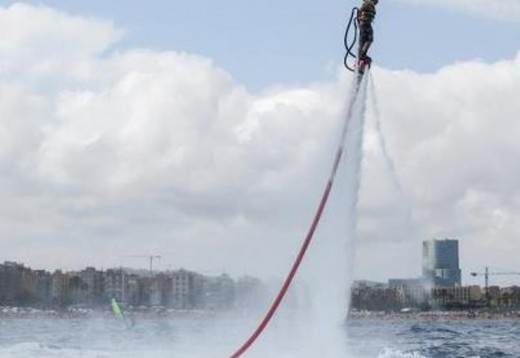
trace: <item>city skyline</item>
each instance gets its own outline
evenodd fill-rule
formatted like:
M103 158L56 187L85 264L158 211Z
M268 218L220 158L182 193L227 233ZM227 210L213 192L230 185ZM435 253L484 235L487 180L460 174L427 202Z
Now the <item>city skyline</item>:
M421 254L420 252L421 262L419 268L421 272L414 277L412 275L404 276L400 278L392 277L388 277L382 281L373 281L379 283L388 281L401 282L409 281L414 284L440 286L446 287L467 286L476 285L484 287L485 280L485 276L494 281L489 285L502 286L520 286L520 270L514 268L500 268L494 267L489 271L490 266L484 266L476 270L471 270L465 269L460 264L459 240L454 238L445 237L441 238L436 237L422 241ZM372 280L362 280L361 278L360 282Z
M502 275L501 272L520 272L514 267L501 267L489 266L485 265L478 268L465 268L461 266L458 271L458 277L454 280L460 280L462 286L478 285L483 287L485 271L490 268L493 272L490 278L492 285L504 287L509 286L520 286L520 276L512 275ZM150 272L151 265L150 258L153 258L153 272L166 272L183 269L191 266L176 265L172 264L167 258L160 255L148 254L128 254L124 255L119 255L119 264L115 265L97 266L101 271L108 269L122 269L146 272ZM353 281L370 281L382 283L391 280L403 280L404 277L411 280L415 280L414 276L422 280L428 276L425 272L425 243L441 243L446 242L455 246L456 260L456 265L459 265L459 244L460 240L447 237L437 237L421 241L421 252L414 255L421 258L420 264L416 267L409 270L409 274L398 279L393 276L385 277L383 276L379 279L369 279L362 277L354 277ZM95 266L87 263L82 266L64 267L39 267L38 270L72 272L76 272L82 269ZM237 278L250 275L246 271L239 274L225 271L225 269L220 270L208 270L193 268L196 271L206 275L230 274L233 277ZM282 279L284 274L282 271L279 276L273 275L266 277L261 274L257 276L263 279L273 280ZM3 259L4 262L24 262L23 258L19 260L13 259ZM446 250L443 246L442 250ZM498 276L495 272L499 272Z
M63 271L59 269L53 271L35 270L18 262L5 262L0 264L0 307L34 307L48 310L53 309L66 310L73 308L107 309L113 300L127 307L134 307L135 309L160 307L178 310L225 310L238 307L243 308L252 308L253 303L259 303L267 297L264 284L257 278L245 276L235 280L224 273L217 276L208 276L184 269L152 272L148 270L134 270L123 268L98 269L94 267L88 267L75 271Z
M489 272L489 266L484 266L479 271L465 270L459 265L460 259L459 240L452 238L437 238L422 240L420 274L414 278L410 275L401 278L387 277L382 281L395 282L417 281L418 285L429 285L445 287L466 286L476 285L484 287L484 279L487 274L491 280L490 286L520 286L520 271L513 268L493 268ZM99 270L126 270L130 272L139 272L144 275L151 274L185 270L185 267L175 267L170 264L166 267L157 264L162 259L162 255L121 255L119 258L127 260L133 259L148 263L148 267L141 265L121 265L105 268L100 266ZM51 271L77 272L83 269L96 267L87 264L83 267L79 267L67 269L61 268L40 268L39 270ZM214 271L210 272L205 271L200 274L210 275L230 274L224 271L218 272ZM360 278L354 278L353 282L366 282L371 281ZM465 272L465 276L473 279L464 281L461 272ZM271 280L283 279L281 275L277 277L270 277ZM247 272L234 278L249 276ZM15 263L18 261L5 260L4 263L9 262ZM157 258L156 266L151 266ZM505 281L500 279L506 277Z
M53 271L36 270L17 262L0 262L0 307L3 314L16 313L13 307L42 309L49 312L75 312L79 309L91 309L106 312L114 300L129 309L144 312L156 309L175 311L207 311L212 312L238 309L243 311L256 310L269 304L272 298L272 285L254 277L246 276L235 279L224 273L217 276L208 276L185 269L162 271L138 270L121 268L98 269L94 267L87 267L81 270L67 272L58 269ZM428 276L432 273L427 269L424 276L416 279L389 279L387 283L355 281L349 291L351 309L358 311L382 311L407 313L410 309L419 311L488 309L492 308L517 311L520 307L520 285L501 287L493 284L483 287L476 285L460 285L449 275L433 281ZM302 309L298 304L309 299L308 283L300 282L299 288L290 295L286 305ZM456 240L430 240L424 242L441 251L448 247L452 247ZM425 260L428 265L430 257L426 254ZM497 274L486 270L487 275Z

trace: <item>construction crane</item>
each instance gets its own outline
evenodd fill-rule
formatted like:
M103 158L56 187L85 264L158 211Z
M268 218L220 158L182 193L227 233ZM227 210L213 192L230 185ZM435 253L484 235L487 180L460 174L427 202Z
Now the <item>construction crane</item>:
M153 261L156 259L161 259L161 256L159 255L125 255L124 257L143 258L147 258L149 261L149 269L151 275L153 271Z
M475 272L471 272L471 276L475 277L478 276L484 276L485 280L485 295L487 304L489 307L490 302L489 291L489 276L491 275L495 276L502 275L520 275L520 272L510 272L506 271L502 272L491 272L489 271L489 267L485 267L485 271L482 273Z

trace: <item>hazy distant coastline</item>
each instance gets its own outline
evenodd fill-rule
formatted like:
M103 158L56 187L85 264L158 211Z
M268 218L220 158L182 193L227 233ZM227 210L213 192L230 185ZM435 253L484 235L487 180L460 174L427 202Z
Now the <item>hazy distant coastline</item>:
M372 311L350 311L348 319L352 320L466 320L470 319L483 320L500 320L507 319L520 320L520 311L509 311L495 312L482 310L480 311L439 311L417 312L394 312ZM115 319L114 315L109 309L69 308L62 310L45 310L22 307L0 307L0 319L111 319ZM233 312L219 312L208 310L179 310L159 308L148 308L127 311L127 314L136 319L190 319L211 318L220 315L233 315Z
M49 309L49 310L24 307L0 307L0 319L36 319L40 318L45 319L79 319L83 318L88 319L115 319L114 314L108 309L70 308L59 310ZM222 312L197 310L178 310L159 308L149 308L127 311L124 314L138 319L183 318L204 318L213 317L219 314L223 314Z
M475 311L437 311L415 312L385 312L363 311L354 311L349 313L349 318L354 320L359 319L386 320L398 319L421 320L447 320L486 319L520 319L520 311L492 311L479 310Z

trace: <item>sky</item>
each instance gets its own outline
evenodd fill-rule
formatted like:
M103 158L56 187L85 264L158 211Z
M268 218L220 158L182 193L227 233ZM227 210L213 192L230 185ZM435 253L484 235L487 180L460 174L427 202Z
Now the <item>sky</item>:
M3 248L0 260L17 260L35 268L79 269L89 265L146 267L147 260L127 256L159 254L158 270L183 267L206 273L250 274L264 277L283 276L311 218L328 173L352 75L342 68L344 26L354 2L266 1L117 1L50 0L17 2L0 0L0 196L0 235ZM517 256L520 249L519 126L517 119L520 103L514 99L520 90L520 0L381 0L375 25L373 78L384 143L393 164L386 161L371 98L366 124L359 204L358 238L354 265L356 278L373 280L420 275L420 241L433 237L459 238L464 283L482 283L480 278L470 280L469 273L490 266L495 270L519 271ZM341 211L327 210L325 224L341 226ZM497 277L495 283L520 283L516 277ZM334 230L327 226L317 236L316 245Z

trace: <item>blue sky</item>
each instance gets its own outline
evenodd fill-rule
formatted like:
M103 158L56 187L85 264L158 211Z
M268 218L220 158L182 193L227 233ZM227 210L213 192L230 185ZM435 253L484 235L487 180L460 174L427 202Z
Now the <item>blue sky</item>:
M118 48L131 48L138 47L189 52L213 58L217 64L230 72L237 81L253 91L275 84L298 84L327 79L335 76L335 69L343 57L342 38L345 24L350 10L358 2L334 0L325 2L302 0L269 1L257 0L215 0L179 1L152 0L146 1L64 0L25 1L32 4L43 4L81 16L91 16L110 20L127 31L125 38L117 44ZM435 6L411 4L401 1L381 0L375 26L376 38L372 53L378 65L391 69L408 69L420 72L431 72L451 63L477 59L492 61L514 57L520 44L520 22L500 21L473 14ZM4 5L14 1L0 1ZM511 46L515 38L518 45Z

